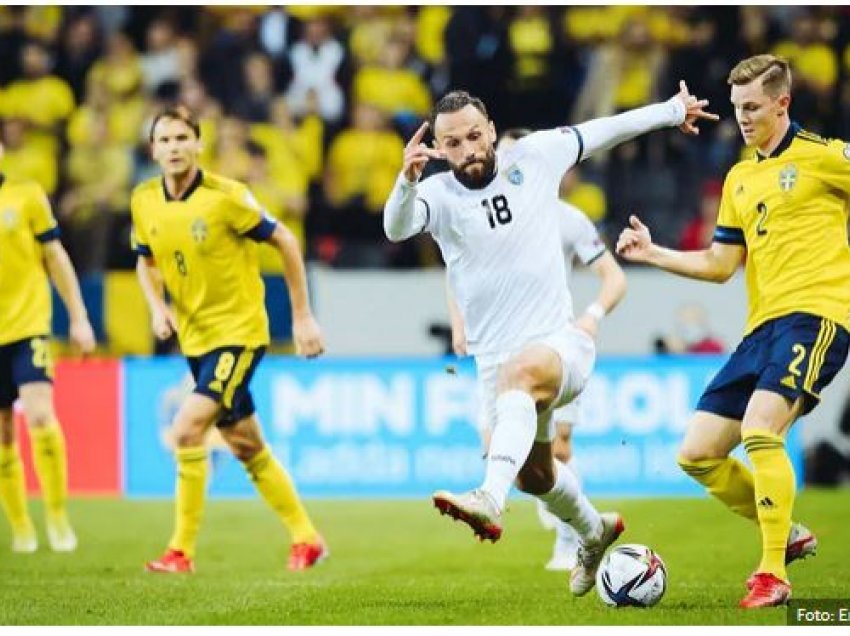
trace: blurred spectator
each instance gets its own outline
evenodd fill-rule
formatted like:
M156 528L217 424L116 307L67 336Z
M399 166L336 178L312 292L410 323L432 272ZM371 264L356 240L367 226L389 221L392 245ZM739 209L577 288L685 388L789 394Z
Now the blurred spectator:
M339 41L334 38L329 20L320 17L307 21L302 38L294 44L289 56L289 60L293 76L286 97L292 111L297 117L311 112L313 99L318 107L318 113L326 122L335 123L341 119L345 106L345 97L337 78L346 56L345 50Z
M405 66L411 51L410 45L400 37L391 36L384 44L377 64L365 66L355 73L352 90L352 99L359 103L369 103L391 117L400 128L405 137L413 133L422 118L426 117L431 107L431 98L426 84L416 72Z
M218 102L208 94L204 85L196 76L183 78L180 87L179 102L188 107L198 120L201 134L202 146L199 161L202 166L207 167L213 163L218 132L222 116L222 110Z
M285 98L277 98L271 105L271 123L258 123L251 125L250 138L266 150L271 172L275 178L283 182L291 180L300 184L303 180L305 189L307 183L319 178L322 168L323 123L316 114L308 115L297 125L292 116Z
M582 180L582 171L578 165L565 173L561 180L559 194L562 199L582 210L585 214L595 225L604 221L606 217L607 207L605 192L598 184Z
M246 90L237 100L233 109L234 114L249 122L256 122L269 121L271 103L275 97L275 85L271 60L264 53L252 53L245 59L243 74L245 78Z
M85 13L71 20L64 29L59 48L56 70L57 74L68 82L74 94L75 102L80 103L85 100L86 78L90 69L100 56L102 51L99 29L94 15L90 13Z
M141 60L128 36L121 32L115 32L110 35L107 40L105 56L93 65L90 71L88 80L100 82L107 88L114 103L119 103L133 98L138 95L143 86L143 73Z
M47 47L40 42L32 41L25 45L21 51L21 64L23 77L12 82L5 91L3 98L4 103L0 111L8 117L14 117L26 122L25 140L29 146L48 152L57 153L59 149L59 136L63 131L63 125L74 109L74 99L72 90L66 81L50 73L52 64L51 55Z
M181 75L181 57L174 28L170 21L163 19L156 19L149 23L146 34L146 50L141 59L145 90L153 94L164 83L178 81Z
M4 146L4 152L0 162L0 172L20 180L30 179L39 183L49 195L54 195L58 182L58 175L57 154L44 147L27 143L25 137L26 123L20 118L7 118L2 125L2 139Z
M230 111L245 90L245 82L242 74L244 61L247 56L258 48L257 25L257 13L252 7L220 7L206 7L206 10L217 15L220 20L220 25L208 47L202 53L200 66L202 79L211 95L219 101L226 111Z
M518 7L516 15L511 19L508 29L508 39L513 61L509 87L513 112L510 117L510 122L525 121L533 130L563 122L566 116L564 106L553 94L553 81L552 64L556 56L556 44L554 30L546 7L528 5Z
M351 6L351 19L352 25L348 40L348 48L354 66L358 68L379 63L384 45L396 32L398 22L402 19L403 7L364 5Z
M661 336L655 340L655 352L661 354L713 354L722 353L725 348L723 342L713 334L709 324L707 312L703 306L697 303L689 303L681 306L677 311L675 328L673 333L667 336Z
M699 250L708 248L712 242L722 194L722 182L717 180L709 180L704 183L702 188L699 209L699 215L686 225L680 237L678 249L686 251Z
M215 153L210 169L214 172L226 177L245 182L249 172L251 159L247 149L248 137L248 128L247 123L235 116L226 116L221 121L217 131L217 135L214 143Z
M128 203L132 170L131 155L128 147L111 139L107 118L92 118L88 135L72 146L68 155L65 168L68 184L68 188L60 203L59 212L65 232L68 251L78 271L85 273L102 270L107 268L109 255L122 246L127 253L130 245L126 237L123 241L118 237L120 228L129 224Z
M383 245L382 209L401 168L404 143L399 136L388 128L386 118L380 110L368 104L362 103L354 106L351 127L344 130L334 139L329 150L324 182L325 195L331 209L328 227L329 231L344 238L345 248L345 265L379 267L389 265Z

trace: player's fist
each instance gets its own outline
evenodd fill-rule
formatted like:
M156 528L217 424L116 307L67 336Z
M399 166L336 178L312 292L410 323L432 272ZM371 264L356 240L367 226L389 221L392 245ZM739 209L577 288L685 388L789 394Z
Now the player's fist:
M91 325L88 319L84 318L77 320L71 320L69 327L69 335L71 340L79 349L82 354L88 354L94 351L96 344L94 333Z
M156 338L163 341L167 339L177 332L176 321L171 309L166 305L154 311L152 317L152 329Z
M648 260L650 251L653 246L650 231L635 215L631 215L629 221L631 226L624 229L621 233L616 246L616 252L628 260L636 262L644 262Z
M404 150L403 166L402 171L408 182L415 182L419 180L425 167L430 159L443 159L444 155L439 151L426 145L422 141L429 126L427 121L422 124L409 141Z
M311 314L293 319L293 338L297 355L312 358L319 356L324 352L324 345L321 331L316 321Z

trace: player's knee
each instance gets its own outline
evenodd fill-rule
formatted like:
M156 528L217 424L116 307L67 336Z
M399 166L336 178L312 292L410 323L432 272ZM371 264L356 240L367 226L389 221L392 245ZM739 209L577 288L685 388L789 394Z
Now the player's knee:
M54 414L50 404L43 404L42 403L25 406L24 411L25 418L28 426L32 428L41 428L50 425L54 420Z
M263 448L263 444L255 439L243 439L228 441L231 450L236 458L243 463L248 463L261 452Z
M538 381L537 376L537 370L535 365L525 360L519 359L509 361L502 366L499 377L499 385L502 390L519 390L532 393L536 387Z

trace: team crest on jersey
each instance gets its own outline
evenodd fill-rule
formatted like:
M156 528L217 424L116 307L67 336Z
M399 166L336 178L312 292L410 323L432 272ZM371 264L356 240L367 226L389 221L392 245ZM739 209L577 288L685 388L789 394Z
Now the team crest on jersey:
M793 164L788 164L779 172L779 183L780 189L784 192L789 192L793 189L797 182L798 172L796 166Z
M512 165L508 170L506 175L509 182L517 186L522 185L524 177L522 172L516 165Z
M197 243L201 243L206 240L208 233L208 228L206 222L202 219L198 218L192 223L191 232L193 240Z
M18 215L14 208L9 208L4 210L2 214L2 221L5 228L10 230L16 227L18 220Z
M739 183L735 191L735 195L738 196L742 195L744 192L744 185Z

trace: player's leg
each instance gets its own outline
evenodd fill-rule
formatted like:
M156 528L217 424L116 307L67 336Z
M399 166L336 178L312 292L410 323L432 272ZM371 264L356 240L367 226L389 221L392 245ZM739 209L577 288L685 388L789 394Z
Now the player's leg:
M11 405L15 394L11 394L11 398L0 401L4 405L0 410L0 504L11 526L13 537L12 550L16 552L34 552L37 548L37 540L35 530L27 508L26 488L22 461L16 441L13 409ZM0 393L4 390L0 385ZM5 393L9 398L9 391Z
M193 562L205 502L208 468L207 449L205 445L205 436L220 414L221 408L217 401L205 394L194 392L186 397L176 415L172 428L175 443L176 477L174 510L175 522L173 533L168 543L168 549L162 557L146 564L146 569L151 572L174 573L191 572L195 569Z
M753 477L751 471L741 462L728 454L741 442L741 420L697 410L693 415L688 425L679 453L678 462L683 471L705 487L707 491L734 512L757 523Z
M576 565L580 538L578 533L570 523L560 520L547 510L546 506L542 500L538 498L538 511L545 528L555 530L552 556L545 566L546 570L559 571L572 570ZM555 410L555 436L552 443L552 450L555 463L559 463L572 473L576 480L577 490L581 491L581 482L572 463L572 424L564 418L567 413L574 414L576 410L573 403Z
M68 476L66 448L64 435L54 409L52 380L53 370L49 339L45 337L35 337L17 343L12 362L13 378L17 387L31 439L33 464L39 481L45 507L47 535L51 548L57 551L72 551L76 549L77 539L69 521L67 513L67 482Z
M293 537L288 567L293 570L303 570L319 562L328 556L329 552L322 538L313 524L298 494L292 479L265 442L256 415L252 414L243 417L231 425L218 424L220 433L234 454L243 464L250 478L261 495Z

